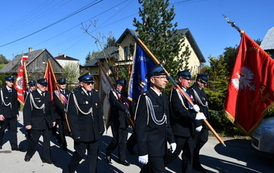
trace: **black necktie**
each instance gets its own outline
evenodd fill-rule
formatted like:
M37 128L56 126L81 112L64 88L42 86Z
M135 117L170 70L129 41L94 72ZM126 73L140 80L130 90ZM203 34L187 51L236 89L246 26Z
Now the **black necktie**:
M91 96L91 91L87 91L88 95Z
M61 89L61 93L64 94L65 94L65 90L63 89Z
M42 94L40 95L45 96L45 92L44 91L40 93Z

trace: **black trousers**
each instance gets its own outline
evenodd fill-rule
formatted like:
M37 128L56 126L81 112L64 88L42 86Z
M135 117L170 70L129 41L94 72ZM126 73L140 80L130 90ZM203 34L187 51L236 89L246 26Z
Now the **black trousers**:
M151 156L151 157L149 156L148 164L144 165L143 166L140 172L141 173L164 173L166 172L165 167L165 165L164 160L162 156Z
M60 143L60 146L67 146L67 144L65 136L66 132L65 129L65 125L66 125L64 121L66 120L62 119L56 119L56 125L53 129L53 131L54 129L53 134L57 135L58 142ZM58 136L57 134L56 132L58 132ZM58 129L57 127L58 125Z
M113 138L111 142L106 149L106 155L110 155L118 146L118 159L121 161L125 161L126 159L126 148L128 132L127 127L126 129L122 129L114 126L111 126L111 127Z
M50 151L50 131L49 129L39 130L31 129L30 140L29 138L29 143L27 151L26 156L32 157L34 154L36 150L35 151L36 146L38 143L40 137L43 136L43 159L46 160L51 160Z
M89 165L88 172L91 173L96 173L97 171L98 154L99 150L99 141L93 141L91 142L74 142L74 148L75 150L70 161L68 165L68 172L74 172L82 159L84 156L87 149L88 163L88 167Z
M193 164L194 168L195 166L199 166L201 164L200 161L199 155L200 151L200 150L208 140L208 129L203 128L201 132L196 132L195 134L194 143L194 147Z
M132 150L133 151L135 146L137 143L137 138L135 130L134 129L131 135L127 141L127 149Z
M167 165L176 159L181 152L182 151L183 151L182 156L182 172L185 173L192 173L193 156L194 148L194 141L192 137L185 137L175 136L175 140L177 145L176 150L175 149L174 153L167 153L164 157L164 161L166 166Z
M11 134L10 140L11 148L18 148L17 139L17 118L6 118L3 122L2 120L0 131L0 143L1 147L3 144L3 140L5 132L5 131L9 126L10 136Z

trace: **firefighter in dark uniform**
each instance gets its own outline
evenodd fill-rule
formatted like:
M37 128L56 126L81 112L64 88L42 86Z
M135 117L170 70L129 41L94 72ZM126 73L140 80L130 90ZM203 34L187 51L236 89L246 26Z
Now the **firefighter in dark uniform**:
M107 147L106 150L106 159L111 165L111 154L118 146L118 163L128 166L130 165L126 160L126 147L128 132L128 128L129 124L128 117L130 117L130 112L129 110L130 104L125 93L126 84L126 80L125 79L121 79L116 81L116 88L111 90L109 93L109 100L111 107L108 123L110 125L112 132L113 139Z
M183 151L182 156L182 173L192 173L193 151L194 147L194 143L193 139L194 135L194 129L195 131L194 124L195 120L205 119L204 113L199 113L199 106L197 105L191 106L188 102L184 95L180 93L180 92L177 88L173 87L170 92L170 97L169 95L170 102L171 120L171 124L172 128L175 138L177 146L175 152L171 154L167 154L164 159L166 165L167 165L177 158L179 154ZM190 84L191 79L191 75L189 70L179 71L177 75L178 77L178 84L185 93ZM189 98L188 93L186 94Z
M56 116L56 126L52 129L54 129L54 132L52 133L56 134L56 136L60 144L60 147L64 150L68 150L67 148L67 144L65 136L67 127L66 120L66 110L68 101L68 97L70 93L70 91L65 87L67 86L65 77L57 80L58 90L55 90L53 95L54 97L54 101ZM58 130L58 135L57 133ZM58 125L58 129L57 127Z
M134 114L137 139L138 157L139 162L144 164L141 170L144 173L149 172L158 173L162 173L166 172L163 157L168 150L167 141L171 147L170 148L170 152L172 152L176 149L176 145L172 130L170 126L169 113L167 98L165 94L161 92L166 86L168 81L166 74L161 66L158 65L153 68L149 70L146 76L149 82L150 86L147 92L145 92L139 96L136 106L135 116Z
M19 115L18 111L19 107L19 104L17 100L17 90L13 88L14 80L14 76L10 76L5 78L6 84L6 86L0 89L0 139L0 149L2 149L4 134L5 134L5 130L8 128L10 132L10 139L11 149L14 150L19 150L17 142L17 119Z
M30 140L28 146L24 161L29 162L35 152L35 149L41 135L43 136L43 156L42 160L44 163L53 164L51 157L50 150L50 138L51 134L50 130L55 124L54 110L52 112L52 103L50 99L50 94L47 90L47 86L48 84L47 79L43 78L37 80L37 89L29 93L25 102L24 109L23 107L24 124L25 128L31 130Z
M34 81L29 81L28 84L28 88L26 92L24 94L24 100L26 100L29 93L35 90L36 88L36 81L32 80ZM28 129L26 129L25 136L27 139L30 137L30 130Z
M29 93L35 90L36 88L36 81L32 80L33 81L29 81L28 84L28 88L26 92L24 94L24 99L25 101L28 94Z
M93 89L94 80L92 75L90 73L86 73L78 78L80 83L80 87L72 92L69 97L68 110L68 116L69 124L71 128L72 137L74 140L74 147L75 151L68 165L68 172L75 172L77 167L84 156L87 149L88 161L88 165L89 167L87 172L92 173L97 172L97 167L99 147L99 140L104 132L104 127L102 113L99 98L98 92Z
M197 74L196 82L188 89L189 92L193 98L193 102L199 106L200 108L200 112L204 113L206 120L210 118L208 106L208 99L206 93L205 93L203 88L204 88L208 81L208 75L206 74ZM201 172L206 172L207 170L201 166L199 155L200 150L208 140L208 128L204 123L202 120L199 120L195 121L195 136L194 140L195 144L194 150L193 161L193 168Z

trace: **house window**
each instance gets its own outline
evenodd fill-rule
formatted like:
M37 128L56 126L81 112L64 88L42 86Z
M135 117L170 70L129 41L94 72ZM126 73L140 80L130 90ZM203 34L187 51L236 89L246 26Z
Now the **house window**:
M129 48L130 47L126 46L124 48L124 56L125 60L129 60Z

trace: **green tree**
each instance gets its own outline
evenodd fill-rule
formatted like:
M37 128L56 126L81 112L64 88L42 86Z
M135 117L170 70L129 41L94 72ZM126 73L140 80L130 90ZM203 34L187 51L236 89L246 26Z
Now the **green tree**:
M0 64L8 64L9 61L8 61L4 55L0 54Z
M223 54L224 58L225 63L226 61L227 66L225 67L228 72L229 76L230 75L233 69L234 64L236 59L238 49L238 45L233 46L235 47L230 47L232 46L224 48L224 50L225 50ZM261 44L261 40L259 39L255 40L254 41L259 45Z
M78 82L79 72L79 65L75 63L70 63L66 64L63 68L62 73L62 77L66 78L67 79L67 83L76 83Z
M91 59L91 53L89 52L86 57L85 60L85 64L89 62Z
M95 57L101 52L99 51L95 52L97 51L92 51L92 54L89 52L86 57L85 59L85 63L87 63Z
M175 10L174 6L170 7L168 6L170 5L169 0L146 0L142 2L142 8L139 8L139 15L142 19L140 21L135 18L134 17L133 24L135 26L139 37L146 45L155 56L167 70L171 75L171 76L175 76L180 69L184 68L188 68L188 61L190 53L189 49L184 43L185 39L183 33L176 29L178 25L177 22L173 23L171 22L174 20L175 14L174 10ZM183 52L180 56L180 50L183 50Z
M210 79L208 83L208 87L204 89L208 95L209 101L209 105L211 117L210 122L211 124L217 132L221 133L224 135L232 136L237 135L243 135L243 133L226 118L225 113L223 109L225 99L227 91L228 80L230 75L227 67L228 65L228 59L223 55L228 54L227 50L228 51L231 51L231 49L225 49L226 50L222 56L221 54L218 58L214 57L209 57L210 65L211 66L207 67L206 71L209 75Z
M104 48L104 49L112 46L115 46L116 41L115 37L114 37L110 35L107 39L107 42Z

